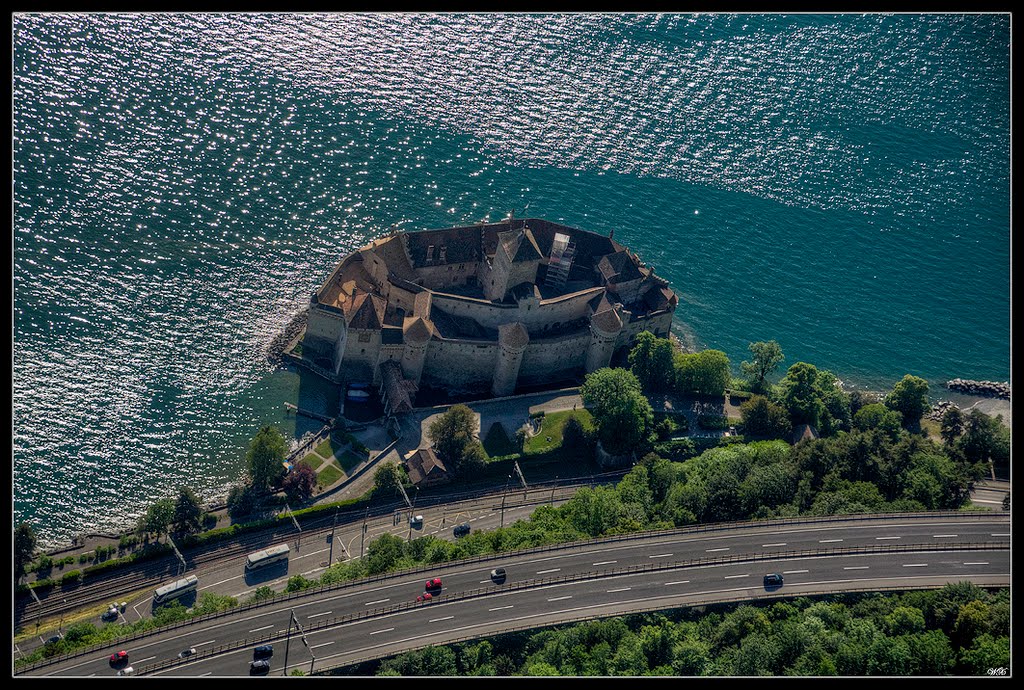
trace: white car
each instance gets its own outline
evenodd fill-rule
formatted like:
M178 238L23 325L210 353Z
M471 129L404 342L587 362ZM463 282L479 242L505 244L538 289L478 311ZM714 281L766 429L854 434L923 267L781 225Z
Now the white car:
M119 676L128 676L134 674L134 669L131 665L125 668L118 671L117 674Z
M423 524L424 519L422 515L417 515L410 518L410 525L415 528L420 528Z

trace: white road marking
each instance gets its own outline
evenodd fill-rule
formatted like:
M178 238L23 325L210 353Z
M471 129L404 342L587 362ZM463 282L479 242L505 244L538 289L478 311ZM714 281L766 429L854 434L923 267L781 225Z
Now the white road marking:
M738 578L747 577L750 575L748 574L741 574L743 575L738 575L724 576L724 579L731 579Z
M996 537L1005 536L1007 537L1011 535L1008 533L991 533L990 536L998 536Z
M384 603L391 600L389 599L391 598L385 598L385 599L368 602L367 601L364 605L368 606L376 604Z
M613 593L618 592L627 591L631 590L631 587L626 587L622 588L618 588L610 590L607 590L607 593Z
M248 631L251 633L269 629L275 626L271 625L268 625L256 629L250 630Z
M330 614L333 611L329 611L325 612L308 615L306 619L309 619Z
M132 663L138 663L140 664L146 661L148 661L156 658L155 654L154 656L149 657L135 661L134 659Z
M309 649L315 649L326 646L330 645L335 644L335 641L329 641L331 642L327 642L309 647Z
M929 564L925 563L918 563L916 564L903 564L902 568L903 567L925 567Z
M810 572L806 569L801 569L803 570L797 570L783 571L783 574L791 574L806 573Z
M211 644L217 640L213 639L211 640L202 642L194 644L193 646L197 648L207 644Z
M663 583L665 584L665 586L684 584L691 582L687 580L685 581L677 581Z
M444 617L440 618L432 619L429 620L430 623L443 621L453 619L454 615Z
M381 633L392 631L396 628L393 627L391 628L385 629L372 632L368 633L371 635L375 635Z
M870 567L868 566L853 566L849 567L845 567L842 569L847 570L854 570L867 569Z
M514 605L505 605L507 606L498 607L489 609L490 612L513 608Z
M238 576L230 578L214 583L198 588L201 590L207 589L236 579L242 579L243 576Z
M987 565L990 563L986 562L964 562L963 565Z
M663 554L649 555L649 558L654 559L652 558L657 558L668 557L674 555L671 553L665 553Z
M934 538L947 538L958 537L958 534L936 534L938 535L933 535Z
M819 540L819 543L828 543L841 542L844 540L842 539L828 539L826 540Z
M301 573L303 575L310 575L323 569L324 568L318 567L311 570Z
M729 550L729 547L721 547L723 548L706 549L706 552L717 552L722 551Z
M568 595L564 596L552 598L547 599L548 602L563 600L572 598L572 595Z
M602 561L591 564L595 566L618 563L617 562L617 560L609 560L607 561Z
M207 676L212 675L212 672L206 672L197 677L203 677Z
M556 572L560 571L560 568L552 568L554 569L549 569L541 571L537 571L536 575L537 574L544 574L549 573Z
M480 581L480 584L487 584L491 582L489 579L487 580Z
M765 547L772 547L785 546L788 544L786 543L771 543L767 544L763 544L760 546Z

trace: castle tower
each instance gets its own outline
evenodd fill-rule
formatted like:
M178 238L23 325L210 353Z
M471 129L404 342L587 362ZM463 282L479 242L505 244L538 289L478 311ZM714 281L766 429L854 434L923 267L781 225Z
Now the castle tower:
M484 293L487 299L499 301L504 299L510 289L524 282L535 283L538 266L543 257L531 230L525 226L517 230L509 230L498 233L498 243L489 274L484 279Z
M587 349L585 367L586 372L590 373L600 368L608 366L615 348L615 344L623 322L614 309L607 309L592 316L590 325L591 337L590 343Z
M412 380L418 385L421 378L425 360L425 354L431 338L431 330L427 321L420 317L406 317L403 326L404 349L401 362L405 378Z
M499 327L499 352L492 383L492 395L496 397L511 395L515 389L524 352L529 342L529 336L524 326L519 322L505 324Z

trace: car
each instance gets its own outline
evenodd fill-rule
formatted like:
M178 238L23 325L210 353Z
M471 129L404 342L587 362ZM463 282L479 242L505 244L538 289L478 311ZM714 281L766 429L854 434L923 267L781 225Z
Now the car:
M134 674L134 668L131 666L127 666L127 667L118 671L117 674L119 676L128 676Z
M456 538L462 537L468 535L471 531L471 526L467 523L463 523L458 525L453 528L453 533Z
M180 658L186 658L196 654L196 650L193 646L189 648L181 651L178 656Z
M51 637L46 640L46 644L54 644L61 641L63 638L63 634L59 633Z
M269 673L270 669L270 662L266 660L258 660L250 662L250 675L265 675Z
M503 568L496 568L491 570L490 575L491 579L498 583L504 582L506 578L506 570Z
M415 528L419 528L422 527L424 519L422 515L416 515L410 518L410 525Z
M121 650L111 654L109 661L112 666L127 663L128 659L128 652L124 650Z
M427 580L425 584L425 590L438 590L442 588L442 582L441 578L432 578L434 579Z
M267 659L273 656L273 646L268 644L255 647L253 650L253 660Z
M424 593L424 594L417 596L416 601L419 602L428 602L432 600L432 594L428 592Z
M764 575L764 585L766 588L771 587L780 587L784 584L783 576L778 573L772 573Z
M101 619L105 621L112 621L116 620L119 616L119 612L116 607L111 607L101 615Z

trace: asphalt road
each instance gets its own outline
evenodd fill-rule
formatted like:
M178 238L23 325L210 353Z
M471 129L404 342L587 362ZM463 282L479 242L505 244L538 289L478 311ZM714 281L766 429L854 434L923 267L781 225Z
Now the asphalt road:
M684 530L627 541L600 542L490 559L480 563L455 564L277 603L150 636L127 645L133 667L143 672L187 647L197 647L200 659L158 672L163 675L246 675L254 641L285 634L291 609L307 631L308 651L293 635L288 666L308 671L313 651L318 669L420 646L493 633L516 626L527 627L560 621L683 605L696 601L764 596L763 574L775 571L785 574L784 595L915 584L936 585L967 578L982 584L1009 584L1009 550L953 551L951 544L1009 543L1009 515L964 513L947 516L871 518L852 522L831 521L806 524L729 526L716 531ZM107 662L112 647L34 670L33 675L114 675ZM842 548L908 548L914 545L920 552L807 557L791 554L780 560L771 554ZM407 607L423 590L426 577L443 577L443 590L432 603ZM687 566L686 561L740 557L764 553L769 560ZM263 576L275 582L306 567L296 558ZM315 631L311 628L348 615L377 610L378 615ZM203 658L210 649L242 640L251 641L245 649ZM284 642L274 638L273 674L283 671ZM505 586L495 586L487 575L491 568L501 566L509 571ZM622 570L655 566L664 568L653 572L626 573ZM476 591L482 596L458 601L454 599Z

